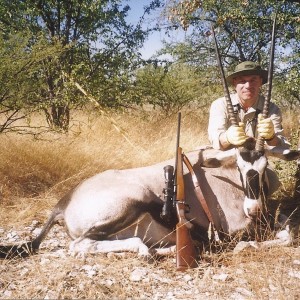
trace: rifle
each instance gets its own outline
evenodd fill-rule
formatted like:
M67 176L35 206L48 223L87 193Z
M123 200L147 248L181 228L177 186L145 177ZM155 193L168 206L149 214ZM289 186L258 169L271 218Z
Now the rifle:
M177 270L182 271L187 270L185 269L196 267L197 265L196 259L197 255L195 247L190 233L191 223L186 219L185 214L186 209L185 196L184 186L183 167L183 158L182 149L179 144L181 113L179 111L178 115L178 119L177 142L176 146L175 169L175 181L174 179L175 194L174 196L177 215L178 219L178 223L176 225L176 264Z

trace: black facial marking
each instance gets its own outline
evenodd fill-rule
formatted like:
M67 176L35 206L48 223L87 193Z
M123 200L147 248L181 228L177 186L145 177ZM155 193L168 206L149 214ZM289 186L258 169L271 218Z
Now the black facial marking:
M251 199L259 199L260 189L259 177L259 173L256 171L252 169L246 173L246 196Z
M243 147L247 149L248 150L254 150L255 148L256 142L255 138L251 137L248 137L244 144L243 143Z
M246 149L242 149L240 152L240 154L243 160L247 162L252 164L256 161L260 159L264 154L264 152L259 151L255 150L251 150L251 151Z

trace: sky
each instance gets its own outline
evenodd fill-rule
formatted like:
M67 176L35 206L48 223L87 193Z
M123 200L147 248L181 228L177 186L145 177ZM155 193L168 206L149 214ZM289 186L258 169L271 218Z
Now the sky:
M142 58L146 59L150 58L153 55L162 47L162 42L160 41L164 38L164 34L158 32L154 32L149 38L144 45L144 46L141 50ZM142 16L144 10L144 6L148 5L150 0L130 0L125 2L131 7L131 9L128 14L128 19L130 23L136 24L138 21L140 16ZM154 16L150 18L155 18Z
M159 50L161 49L162 45L162 40L165 39L168 41L170 40L170 37L166 36L163 32L154 32L145 43L143 48L140 51L144 59L148 59L149 58L153 55ZM128 19L130 23L136 24L138 21L140 16L142 16L144 10L144 6L147 6L151 0L130 0L125 2L131 7L131 9L128 14ZM152 12L149 18L149 20L154 20L154 22L156 22L158 17L159 17L159 13L157 12ZM172 36L173 41L176 37L176 40L182 39L183 35L179 33L179 34Z

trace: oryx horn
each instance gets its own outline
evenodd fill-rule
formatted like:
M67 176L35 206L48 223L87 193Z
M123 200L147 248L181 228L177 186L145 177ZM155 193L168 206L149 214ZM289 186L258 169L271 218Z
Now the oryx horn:
M262 114L264 118L268 118L269 107L271 98L272 86L273 77L274 61L275 45L276 31L276 27L277 11L276 11L273 23L272 35L270 59L268 73L268 88L267 95L265 100ZM258 135L255 148L258 151L264 151L264 138Z
M214 39L215 45L215 49L217 57L217 59L221 75L222 82L224 90L225 97L228 111L229 117L232 126L233 125L238 125L237 117L236 116L234 112L233 106L231 100L229 91L225 76L221 60L221 58L218 45L215 34L214 29L212 24L211 28Z

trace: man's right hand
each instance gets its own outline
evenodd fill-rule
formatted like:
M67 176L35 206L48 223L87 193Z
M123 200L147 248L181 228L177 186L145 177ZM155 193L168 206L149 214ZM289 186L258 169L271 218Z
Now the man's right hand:
M242 145L247 139L247 137L245 133L245 128L244 123L240 122L238 126L236 125L234 125L230 126L226 132L226 137L228 142L233 145L238 146Z

